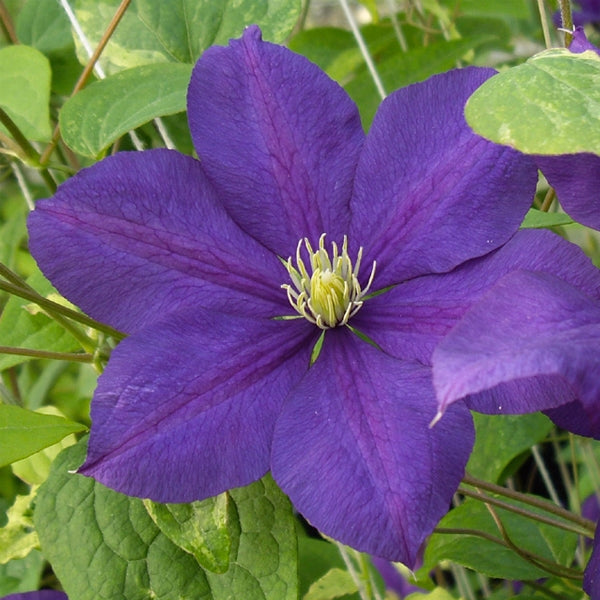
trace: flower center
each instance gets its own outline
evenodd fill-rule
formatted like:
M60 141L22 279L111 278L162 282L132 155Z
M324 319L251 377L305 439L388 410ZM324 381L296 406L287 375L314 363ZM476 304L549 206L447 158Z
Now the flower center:
M325 234L321 234L318 248L315 252L307 238L300 239L296 251L296 260L294 265L291 257L284 263L293 283L281 285L286 291L291 305L301 315L314 324L323 329L344 325L360 310L373 280L376 266L374 261L366 287L362 289L358 278L363 248L360 246L354 266L347 252L348 241L345 235L340 253L336 242L331 242L331 253L325 247ZM308 256L307 264L302 258L303 248Z

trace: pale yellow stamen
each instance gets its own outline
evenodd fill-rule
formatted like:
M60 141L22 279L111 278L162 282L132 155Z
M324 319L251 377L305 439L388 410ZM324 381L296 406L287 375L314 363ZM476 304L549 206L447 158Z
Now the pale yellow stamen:
M374 278L376 263L373 263L369 279L364 291L361 287L358 278L363 248L359 248L354 266L347 252L348 239L345 235L340 253L336 242L331 243L331 256L325 248L325 233L319 239L319 247L315 252L307 238L301 239L297 245L295 267L291 257L284 263L289 274L293 284L283 284L291 304L296 311L312 323L323 329L344 325L360 310ZM303 245L307 253L310 261L310 274L301 256Z

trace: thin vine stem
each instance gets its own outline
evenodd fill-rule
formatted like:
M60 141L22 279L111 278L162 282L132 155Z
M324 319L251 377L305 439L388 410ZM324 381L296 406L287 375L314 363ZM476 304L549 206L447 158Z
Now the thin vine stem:
M357 588L357 592L362 600L371 600L363 583L361 577L356 568L345 546L339 542L332 540L337 547L348 572L350 575Z
M5 354L23 356L40 359L62 360L67 361L87 363L92 363L94 359L94 355L89 353L79 353L57 352L47 351L34 349L5 346L0 346L0 354Z
M552 47L552 45L548 23L548 21L544 4L544 0L537 0L538 10L540 16L540 20L542 28L544 40L547 49Z
M0 22L1 28L12 45L20 43L16 34L15 28L10 15L3 1L0 0Z
M129 6L132 0L122 0L114 15L106 29L92 56L90 58L75 85L71 94L72 97L84 87L93 71L95 65ZM57 123L50 142L42 154L40 160L40 165L45 165L49 162L50 158L60 139L60 125Z
M458 491L464 495L481 501L487 504L493 505L524 517L568 531L588 537L593 537L587 530L567 523L562 522L516 506L480 492L474 492L463 487L459 487Z
M534 581L523 581L523 585L525 585L545 595L553 600L564 600L564 596L557 593L550 589L546 586L540 584Z
M548 512L573 523L580 526L588 537L594 537L595 524L591 521L573 513L573 512L557 506L550 501L538 498L488 482L478 479L470 475L466 474L463 478L463 483L484 490L509 498L513 499Z
M28 165L37 169L52 194L56 191L57 185L48 170L41 165L40 155L24 135L5 110L0 107L0 121L6 128L12 136L14 140L25 156L29 160Z
M118 341L122 340L125 336L125 334L107 325L94 320L83 313L78 312L44 297L37 293L7 282L0 281L0 289L14 295L30 301L38 305L51 315L55 320L65 327L70 326L68 330L72 332L73 324L63 321L60 317L65 317L74 321L102 332ZM77 334L74 334L84 349L88 351L93 350L90 346L89 338L81 339L81 331Z
M485 502L486 507L498 529L499 533L509 549L528 562L539 568L555 575L577 579L581 579L581 572L558 564L526 550L520 548L512 540L504 524L490 502ZM479 494L484 495L481 491Z
M484 531L466 528L452 528L436 527L433 532L438 534L461 535L467 535L481 538L511 550L513 549L503 538L495 536ZM581 580L582 574L580 571L556 564L561 574L556 571L550 571L545 567L540 564L536 564L539 568L556 575L570 579ZM545 560L519 548L519 555L529 555L535 559Z
M354 17L346 0L339 0L339 2L350 26L360 51L366 63L368 70L375 85L379 95L382 100L386 98L387 94L382 81L378 73L367 46Z
M548 212L556 196L554 188L549 188L539 209L543 212Z
M560 13L561 17L562 27L565 33L564 42L565 47L569 46L573 38L572 33L574 29L571 4L570 0L559 0Z

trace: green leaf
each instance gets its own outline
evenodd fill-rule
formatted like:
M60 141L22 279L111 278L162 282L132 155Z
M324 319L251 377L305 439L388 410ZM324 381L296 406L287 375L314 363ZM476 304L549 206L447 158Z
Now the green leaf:
M227 493L206 500L185 504L159 504L146 499L144 503L149 514L160 530L178 546L193 555L202 567L217 573L225 573L229 567L231 544L230 528L238 525L236 515L230 515L234 508Z
M20 42L34 47L46 54L72 47L73 41L71 34L71 26L67 16L58 2L39 2L39 0L28 0L23 6L16 19L16 32Z
M0 596L3 597L10 594L30 591L38 588L40 579L46 563L41 553L36 550L32 550L25 558L12 560L4 564L0 564Z
M300 595L302 599L312 584L323 576L332 568L344 568L345 566L342 558L336 546L330 542L298 534L298 551Z
M14 45L0 49L0 106L4 109L26 137L31 140L40 141L49 141L52 133L50 125L49 112L51 70L48 59L36 49L23 45ZM0 131L7 132L0 124Z
M21 241L25 236L26 232L25 225L25 215L22 213L17 213L5 220L0 227L0 262L10 268L14 267L19 246Z
M4 564L13 559L19 559L24 558L35 548L39 545L37 534L33 527L33 512L31 506L36 494L36 490L32 490L28 495L20 495L16 497L14 504L7 510L8 524L0 529L0 564Z
M350 31L332 27L320 27L301 31L290 40L289 45L290 49L303 55L319 66L332 78L341 83L345 83L353 74L356 70L364 65L364 60L353 36ZM380 27L380 39L384 38L384 31L388 34L387 39L391 40L389 32Z
M538 154L556 154L590 152L600 154L600 129L597 124L600 117L600 56L590 51L580 54L572 53L565 49L551 49L536 55L523 64L496 75L484 83L471 97L466 105L465 114L468 122L477 133L497 143L511 146L525 153Z
M474 535L433 533L425 553L424 566L420 571L428 571L442 560L450 560L491 577L513 580L533 580L543 577L548 577L548 573L529 562L511 550L490 540ZM530 519L497 507L493 508L501 520L511 540L519 549L562 565L568 565L572 561L577 543L577 535L549 525L534 522ZM501 537L497 527L484 503L468 498L463 504L453 509L440 521L438 528L456 528L482 531L497 538ZM548 514L529 506L512 500L510 503L533 512Z
M235 526L229 530L232 537L232 557L228 571L223 575L207 572L206 574L215 599L228 598L250 598L258 600L296 600L298 595L297 576L297 547L295 525L291 506L286 496L282 493L269 475L248 486L231 490L229 494L238 514L239 524L239 538Z
M297 600L296 543L293 516L289 502L270 478L266 477L252 485L229 492L238 523L229 529L232 543L229 569L223 574L204 572L194 557L173 543L155 524L144 507L143 501L117 493L87 477L68 473L80 465L85 455L85 444L81 443L66 450L56 458L48 480L39 488L34 519L42 548L70 598L81 600L111 600L118 597L127 600L191 600L241 598L276 600ZM183 529L191 522L183 519Z
M61 95L69 96L81 72L82 68L75 54L75 46L71 31L71 25L65 12L59 2L50 2L35 0L27 0L16 17L16 28L17 36L21 43L35 47L49 59L52 70L52 90Z
M77 440L74 434L69 434L57 443L47 447L40 451L18 461L13 462L11 466L13 473L22 480L32 485L38 485L45 481L49 473L52 462L61 451L65 448L76 443ZM37 409L36 413L48 415L56 415L64 418L64 415L54 406L48 405Z
M226 44L231 37L240 37L245 26L255 24L261 26L265 39L279 43L288 36L300 15L301 0L170 0L167 10L163 0L139 0L130 6L103 53L100 63L108 73L145 64L160 62L195 62L206 48L214 44ZM75 7L76 15L92 47L97 44L118 7L121 0L76 0ZM87 55L80 46L78 52L83 63L87 62Z
M455 0L443 0L443 3L453 10L459 9L461 14L476 16L493 16L505 18L524 19L528 19L531 15L531 10L529 4L520 0L486 0L483 2L480 0L462 0L459 6L457 7Z
M23 409L17 406L6 405L0 404L0 467L26 457L58 442L69 434L83 431L87 428L81 424L70 421L64 418L51 415L45 415Z
M572 224L575 222L567 214L561 213L551 213L545 212L535 209L530 209L526 215L522 224L521 223L521 228L547 228Z
M338 568L334 568L330 570L312 585L302 600L330 600L348 595L357 592L357 586L349 572Z
M32 306L27 301L11 295L0 317L0 338L2 345L58 352L70 352L80 349L79 343L61 326L40 311L31 310ZM37 270L26 282L44 296L55 292L51 284ZM29 360L31 357L4 354L0 354L0 371Z
M487 41L488 37L483 36L475 39L466 38L446 41L436 42L424 47L420 47L404 52L398 47L395 53L387 57L377 65L377 70L387 93L416 82L422 81L435 74L452 68L456 65L456 61L460 59L470 50ZM370 73L365 70L348 82L344 87L359 107L363 123L367 128L370 124L380 103L380 99L378 95Z
M487 35L448 41L435 41L424 47L411 47L405 53L399 44L392 26L388 23L367 26L361 29L376 65L377 71L388 94L399 88L425 79L436 73L452 68L466 53L493 38ZM363 58L351 32L334 28L319 28L301 32L292 39L289 45L292 50L301 53L324 69L332 78L342 84L359 107L365 128L369 126L381 100L371 76L367 69Z
M419 600L423 599L430 600L456 600L455 596L454 596L447 590L443 588L437 587L433 591L424 593L418 592L411 594L405 598L408 600Z
M91 85L67 101L60 112L60 122L63 138L72 150L85 156L96 157L112 143L127 132L157 117L184 111L186 107L186 94L192 69L191 65L157 64L139 67L123 71Z
M476 440L474 448L466 468L467 472L478 478L498 483L504 471L512 460L545 438L552 429L554 424L540 412L526 415L488 415L473 413L476 430Z
M34 516L34 520L43 552L50 561L68 596L75 600L111 600L118 598L125 600L208 600L212 597L205 576L194 558L176 546L154 525L141 500L128 497L108 489L90 478L68 472L80 466L85 454L85 444L81 443L65 450L56 459L47 481L39 488Z

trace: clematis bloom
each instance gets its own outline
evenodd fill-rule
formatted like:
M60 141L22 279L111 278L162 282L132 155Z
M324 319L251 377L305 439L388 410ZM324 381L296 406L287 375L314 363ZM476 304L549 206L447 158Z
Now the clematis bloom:
M318 530L373 555L413 565L420 545L446 511L463 473L474 440L469 410L458 402L433 429L428 427L437 410L430 365L433 348L484 291L513 268L543 269L567 278L581 272L580 257L570 245L549 233L516 231L534 195L537 173L533 160L474 135L462 118L466 98L495 71L478 67L452 71L394 93L383 102L366 137L356 108L344 91L312 63L282 47L261 41L259 29L252 27L228 46L209 48L195 66L188 92L188 118L198 160L167 150L121 153L103 160L64 183L53 198L39 202L29 219L30 247L42 270L64 295L94 317L129 334L113 352L93 398L88 456L80 471L124 493L165 502L189 502L253 482L269 471L296 507Z

